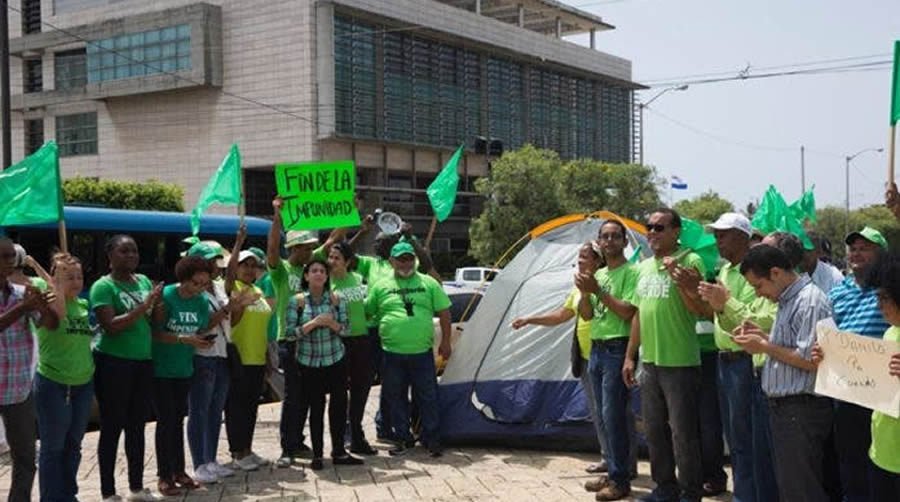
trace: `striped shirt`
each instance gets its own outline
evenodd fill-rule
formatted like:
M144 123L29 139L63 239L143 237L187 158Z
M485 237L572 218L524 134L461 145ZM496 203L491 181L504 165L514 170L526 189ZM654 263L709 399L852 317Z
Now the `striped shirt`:
M326 367L335 364L344 357L344 346L340 335L346 335L349 330L349 325L346 302L341 299L337 305L332 304L329 294L314 301L309 292L304 292L304 308L299 312L297 295L292 296L288 304L286 315L286 334L297 336L297 357L300 364L309 367ZM302 331L302 326L319 315L330 313L341 326L340 333L326 327L317 327L305 335Z
M31 329L31 322L37 323L37 314L29 313L19 317L7 328L0 332L0 405L9 405L21 403L26 400L31 390L33 379L32 365L34 352L34 340ZM0 291L0 315L6 314L24 299L25 290L24 286L7 282L7 288Z
M778 299L778 309L770 335L769 343L791 349L801 357L809 360L816 337L815 327L817 322L832 315L830 302L821 289L814 285L808 275L802 275L792 284L783 290ZM803 370L770 356L766 360L762 373L762 389L769 398L801 394L812 394L814 389L816 373Z
M886 321L878 306L877 290L873 288L861 288L856 282L853 276L849 276L831 291L829 296L833 306L835 322L840 330L855 333L861 335L882 338L884 333L890 326Z

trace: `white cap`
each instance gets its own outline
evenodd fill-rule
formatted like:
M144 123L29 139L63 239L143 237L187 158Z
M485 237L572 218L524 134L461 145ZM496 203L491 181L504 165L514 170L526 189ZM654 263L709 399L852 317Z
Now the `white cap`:
M747 217L739 213L731 212L722 214L714 223L707 225L707 231L736 229L741 231L750 236L752 235L751 223Z
M246 259L251 258L258 264L259 262L258 256L250 250L242 250L238 256L238 263L243 263Z

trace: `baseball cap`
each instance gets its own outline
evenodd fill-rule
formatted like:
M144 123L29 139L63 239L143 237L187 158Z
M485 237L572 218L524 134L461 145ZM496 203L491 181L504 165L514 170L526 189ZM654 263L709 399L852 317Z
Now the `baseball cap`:
M402 255L409 254L415 254L414 248L410 243L406 242L399 242L392 247L390 257L398 257Z
M210 240L206 240L204 241L200 241L191 246L183 255L186 256L198 256L208 260L217 258L216 265L220 268L226 267L227 261L231 254L223 248L218 242Z
M852 232L845 237L845 244L850 245L856 238L860 237L878 245L887 251L888 247L888 243L881 233L876 229L866 226L860 231Z
M238 256L238 263L241 263L250 258L254 259L258 264L260 261L257 255L253 251L249 250L242 250Z
M713 223L706 226L706 230L710 232L713 230L723 230L736 229L741 231L750 236L752 235L753 231L749 219L745 216L739 213L732 212L728 212L723 214Z
M266 254L261 248L257 247L249 247L247 250L251 252L257 257L260 262L265 262L266 258Z
M303 244L317 244L319 240L317 236L313 232L306 230L295 230L287 232L285 246L287 248Z

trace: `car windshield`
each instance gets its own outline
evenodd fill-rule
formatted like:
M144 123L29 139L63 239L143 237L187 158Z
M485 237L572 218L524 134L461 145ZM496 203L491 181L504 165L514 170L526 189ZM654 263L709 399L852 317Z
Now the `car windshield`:
M463 280L468 281L481 281L481 270L464 270L463 273Z

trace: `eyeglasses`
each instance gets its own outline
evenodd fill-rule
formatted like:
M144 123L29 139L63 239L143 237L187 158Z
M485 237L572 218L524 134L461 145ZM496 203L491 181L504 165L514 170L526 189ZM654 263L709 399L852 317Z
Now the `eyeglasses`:
M619 233L610 233L608 234L599 234L598 236L598 240L603 241L612 241L620 239L624 237Z
M666 225L662 224L647 224L646 227L649 233L650 232L662 232L667 228Z

